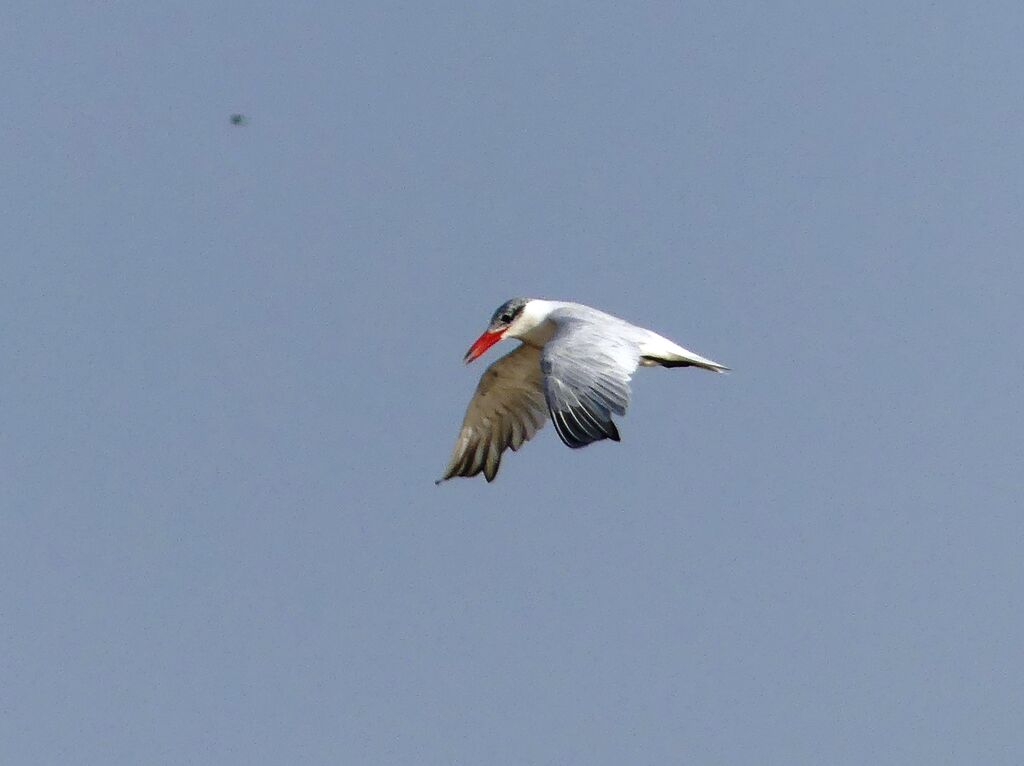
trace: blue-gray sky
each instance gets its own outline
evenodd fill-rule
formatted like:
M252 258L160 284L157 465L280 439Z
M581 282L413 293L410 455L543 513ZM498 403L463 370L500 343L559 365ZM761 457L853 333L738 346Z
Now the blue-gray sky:
M16 3L0 28L3 267L0 271L0 458L0 761L21 764L1020 764L1024 759L1021 293L1024 289L1024 9L1016 2L719 3ZM626 317L736 369L728 378L687 370L640 370L620 443L567 451L549 427L505 462L495 484L463 479L435 487L484 362L465 368L460 358L498 303L515 294L583 301Z

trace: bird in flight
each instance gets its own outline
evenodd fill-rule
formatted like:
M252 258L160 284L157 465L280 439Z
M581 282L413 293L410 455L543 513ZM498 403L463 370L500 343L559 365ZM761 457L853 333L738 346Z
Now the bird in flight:
M464 355L469 364L502 338L517 338L523 344L491 364L482 376L468 408L449 463L438 483L456 476L471 477L483 472L488 483L496 477L503 452L510 447L514 452L536 434L549 415L560 438L570 448L580 448L604 439L621 440L611 414L624 415L630 398L629 380L638 366L695 367L722 373L730 368L696 354L651 331L582 304L513 297L494 311L489 326Z

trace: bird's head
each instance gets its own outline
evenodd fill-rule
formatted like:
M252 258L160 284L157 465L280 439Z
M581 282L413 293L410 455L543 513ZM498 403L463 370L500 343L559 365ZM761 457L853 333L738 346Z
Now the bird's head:
M524 310L532 300L524 298L513 298L502 304L493 314L487 329L473 344L467 352L464 359L467 364L473 361L483 354L493 345L505 337L516 337L532 328L532 324L528 327L528 317L524 315Z

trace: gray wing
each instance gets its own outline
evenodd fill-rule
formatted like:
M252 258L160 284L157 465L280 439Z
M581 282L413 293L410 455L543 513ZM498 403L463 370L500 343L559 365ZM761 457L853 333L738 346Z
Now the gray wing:
M557 311L550 316L559 328L543 349L540 366L544 374L544 392L551 418L562 441L571 448L579 448L604 439L619 441L620 437L611 415L624 415L630 399L629 381L639 362L639 344L631 335L632 328L613 319L578 317L569 312Z
M544 425L546 414L539 349L523 345L493 363L484 373L469 405L449 463L440 482L456 476L472 477L483 471L488 483L494 479L499 467L502 454L508 447L515 451Z

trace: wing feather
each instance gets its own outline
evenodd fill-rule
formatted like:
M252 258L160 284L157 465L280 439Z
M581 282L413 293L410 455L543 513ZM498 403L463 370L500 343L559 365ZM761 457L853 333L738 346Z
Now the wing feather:
M545 399L558 435L567 446L576 449L604 439L620 440L619 434L611 414L624 415L630 399L629 381L640 361L639 345L630 335L617 332L618 326L581 317L571 312L554 311L550 317L558 329L542 350L541 367L544 374Z
M545 420L546 406L540 362L540 350L530 346L523 345L493 363L483 374L468 408L448 466L438 483L456 476L471 477L483 472L488 482L494 479L499 469L502 455L507 448L517 450L541 428Z

